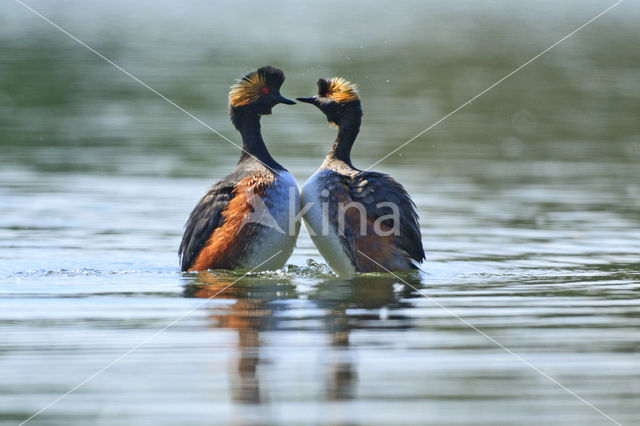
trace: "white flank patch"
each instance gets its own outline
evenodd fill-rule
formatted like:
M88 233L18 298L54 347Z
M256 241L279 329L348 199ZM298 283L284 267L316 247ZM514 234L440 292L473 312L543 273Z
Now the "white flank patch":
M287 172L281 172L264 193L263 200L268 209L264 211L266 215L271 215L262 221L254 217L253 221L266 224L277 223L277 226L265 226L260 236L251 247L249 256L243 261L248 265L256 265L268 259L281 249L280 253L259 267L257 271L275 270L283 267L291 255L295 246L300 227L300 222L295 223L290 233L290 223L300 211L300 193L297 183L291 174ZM293 210L293 216L290 220L290 209Z
M328 213L328 208L323 212L321 201L321 192L325 188L323 184L323 177L334 172L321 169L312 176L304 185L302 191L302 206L312 205L304 214L304 220L314 243L324 258L332 269L341 276L353 276L356 271L342 245L333 225L335 218L325 217ZM323 222L326 228L323 231Z

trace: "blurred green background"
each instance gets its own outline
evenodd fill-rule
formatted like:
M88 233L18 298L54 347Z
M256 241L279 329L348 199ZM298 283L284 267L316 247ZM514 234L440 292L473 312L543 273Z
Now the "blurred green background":
M359 84L365 114L362 134L354 152L361 166L369 165L582 24L609 5L605 1L565 2L453 1L443 5L438 2L260 3L212 2L163 3L118 1L103 3L37 1L33 6L107 57L235 141L240 141L227 116L227 89L237 77L267 63L283 68L288 76L282 92L290 97L313 94L316 78L339 75ZM1 164L51 171L182 176L211 176L211 170L231 166L236 149L16 3L5 2L0 24L0 124ZM497 87L387 161L413 168L439 160L452 173L468 161L515 158L638 162L640 154L638 142L640 36L635 26L640 16L640 9L635 2L625 2ZM301 104L292 108L282 106L262 122L271 150L303 180L325 152L332 134L316 111Z

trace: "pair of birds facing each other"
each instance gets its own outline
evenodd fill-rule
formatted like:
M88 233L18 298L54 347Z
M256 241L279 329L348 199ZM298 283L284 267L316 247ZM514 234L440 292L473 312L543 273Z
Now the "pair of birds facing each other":
M321 166L307 181L300 192L293 176L271 156L261 135L260 117L271 113L273 107L280 103L291 105L296 103L282 96L280 90L285 78L282 71L268 65L244 76L231 89L229 95L230 119L242 136L242 153L234 171L211 186L193 210L187 222L179 250L182 271L199 271L211 269L225 269L274 270L283 267L293 251L300 227L300 211L314 243L331 268L341 277L363 272L383 272L413 269L425 259L415 205L403 187L388 175L356 169L351 162L350 151L360 129L362 110L355 86L341 78L319 79L317 96L296 99L302 102L313 104L325 114L329 122L337 126L338 134Z

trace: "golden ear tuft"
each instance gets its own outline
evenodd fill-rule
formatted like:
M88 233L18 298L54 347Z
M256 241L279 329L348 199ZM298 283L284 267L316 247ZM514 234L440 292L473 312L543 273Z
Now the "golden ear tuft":
M257 101L264 92L263 90L267 87L265 79L263 75L256 71L246 75L232 86L229 95L229 102L231 106L236 107L243 106Z
M356 85L348 81L341 77L334 77L328 80L328 85L325 93L320 95L340 103L358 100L357 89Z

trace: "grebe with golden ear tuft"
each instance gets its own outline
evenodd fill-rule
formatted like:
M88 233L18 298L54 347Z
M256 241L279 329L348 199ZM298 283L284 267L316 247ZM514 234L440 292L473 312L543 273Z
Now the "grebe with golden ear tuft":
M269 270L281 268L292 253L299 229L299 222L291 226L289 215L298 213L300 200L296 181L270 154L261 135L260 117L271 113L273 107L280 103L292 105L296 103L280 95L280 90L285 78L282 71L269 65L246 75L231 87L229 95L229 108L231 120L242 136L243 146L239 162L233 172L212 185L193 210L187 222L179 250L182 271L200 271L210 269L244 269ZM291 213L290 205L295 207Z
M355 85L340 77L318 80L318 95L297 100L315 105L326 115L328 122L338 127L338 134L320 168L304 185L302 191L302 203L305 208L304 219L312 239L327 262L339 275L348 276L362 272L382 272L415 269L425 258L415 205L402 185L386 174L359 170L353 166L350 155L351 149L360 129L362 113L361 105Z

